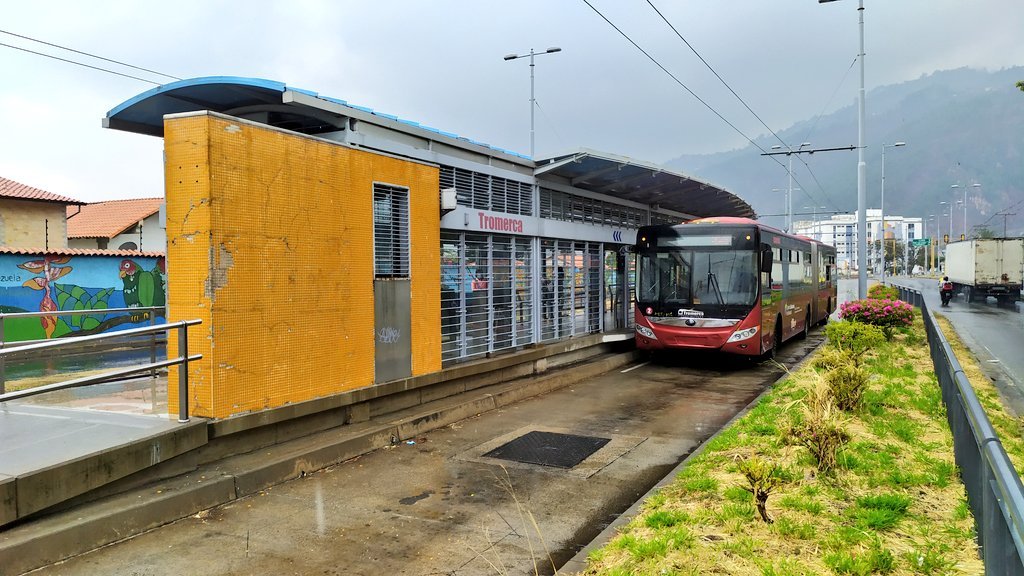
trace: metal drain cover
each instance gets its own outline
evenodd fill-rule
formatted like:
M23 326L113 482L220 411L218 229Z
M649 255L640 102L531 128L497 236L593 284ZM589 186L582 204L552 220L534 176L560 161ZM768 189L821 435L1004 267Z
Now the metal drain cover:
M483 456L532 464L568 469L577 465L609 442L608 438L593 437L540 431L531 431L483 455Z

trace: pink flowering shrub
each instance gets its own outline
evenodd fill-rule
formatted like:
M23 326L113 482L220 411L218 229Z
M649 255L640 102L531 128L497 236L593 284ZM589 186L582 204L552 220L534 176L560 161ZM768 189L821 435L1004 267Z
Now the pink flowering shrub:
M839 315L841 319L873 325L882 328L886 340L891 340L895 329L910 326L913 321L913 306L899 300L867 298L867 299L851 301L841 304Z

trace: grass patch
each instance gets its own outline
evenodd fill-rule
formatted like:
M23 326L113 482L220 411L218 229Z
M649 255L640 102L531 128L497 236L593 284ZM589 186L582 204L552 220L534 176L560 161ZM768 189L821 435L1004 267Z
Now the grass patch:
M811 407L829 401L822 393L825 374L844 358L834 353L820 362L810 362L781 381L751 411L713 439L600 554L592 554L585 574L732 574L770 576L817 574L934 574L983 572L975 546L973 521L952 455L952 441L919 316L912 328L899 331L891 342L878 342L865 351L851 348L867 377L858 408L831 416ZM815 417L824 422L838 422L848 433L849 441L838 446L832 471L819 470L820 454L812 457L813 433L828 428L807 426L808 420ZM763 522L750 491L753 486L741 463L760 460L772 466L780 482L773 485L763 504L774 523ZM1022 423L1011 417L1001 420L1019 438ZM840 330L836 334L846 337L854 332Z

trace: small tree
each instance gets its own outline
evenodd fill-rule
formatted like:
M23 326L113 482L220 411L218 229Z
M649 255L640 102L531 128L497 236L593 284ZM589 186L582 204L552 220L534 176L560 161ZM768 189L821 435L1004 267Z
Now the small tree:
M773 521L768 514L766 508L767 499L773 490L784 482L782 470L777 464L771 463L757 457L752 457L741 462L738 469L743 473L748 483L743 489L751 493L754 498L756 508L762 520L770 525Z

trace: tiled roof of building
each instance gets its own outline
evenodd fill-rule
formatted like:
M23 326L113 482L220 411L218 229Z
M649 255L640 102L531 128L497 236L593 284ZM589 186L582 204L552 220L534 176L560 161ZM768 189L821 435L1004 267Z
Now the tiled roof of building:
M76 205L83 204L83 202L26 185L6 178L0 177L0 197L71 204Z
M43 250L27 248L0 246L0 254L16 254L33 256L38 255L73 256L113 256L122 257L126 256L143 257L165 257L165 252L149 251L124 250L86 249L78 249L66 248Z
M118 200L86 204L79 207L67 207L67 238L112 238L129 229L140 221L156 213L163 202L163 198L143 198L139 199Z

